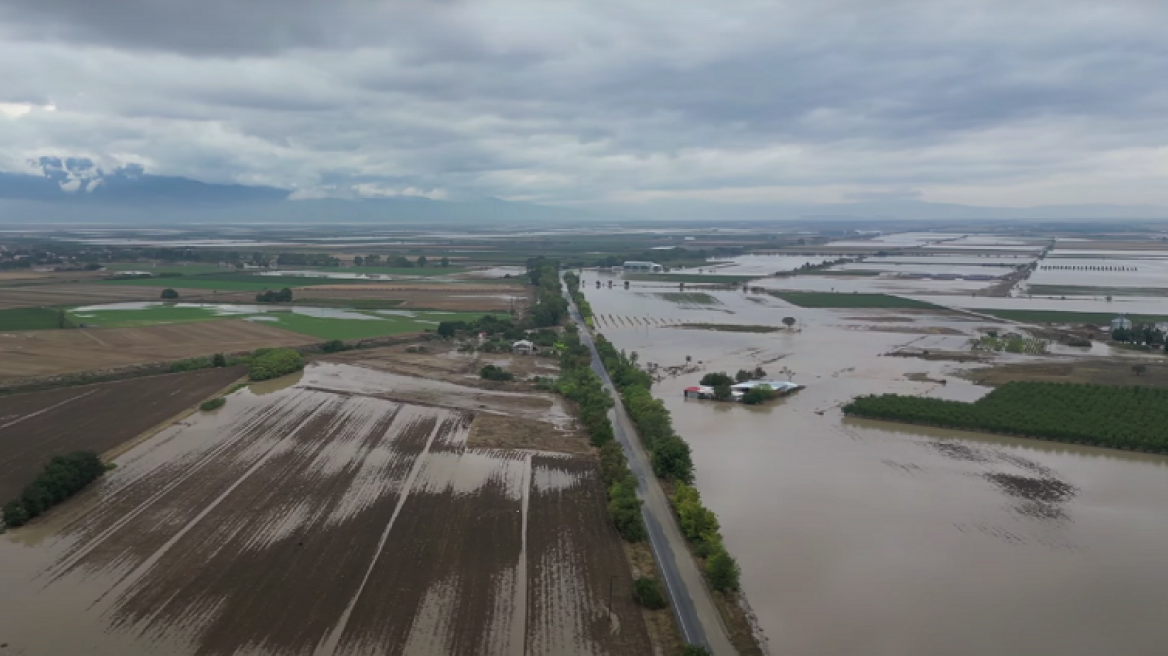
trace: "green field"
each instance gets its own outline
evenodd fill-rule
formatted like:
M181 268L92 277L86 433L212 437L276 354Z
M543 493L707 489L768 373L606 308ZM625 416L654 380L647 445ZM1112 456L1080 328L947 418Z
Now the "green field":
M230 270L213 264L164 264L156 266L148 262L130 262L128 263L111 263L102 265L109 272L134 271L150 272L155 275L164 274L180 274L187 276L221 273L230 273Z
M634 281L647 281L671 283L687 283L726 284L739 284L759 278L759 276L708 274L700 274L662 273L658 274L650 273L626 273L623 278Z
M1107 325L1117 316L1118 312L1101 313L1034 310L980 309L970 308L970 311L989 315L1009 320L1030 323L1047 323ZM1132 321L1138 323L1152 323L1164 321L1168 321L1168 316L1150 315L1124 314Z
M435 263L422 268L416 267L385 267L381 266L365 267L337 267L318 270L325 272L332 272L362 274L383 274L428 277L461 273L465 272L467 268L452 266L443 269ZM288 270L316 270L305 267L287 267Z
M0 310L0 332L55 329L65 327L72 327L67 313L64 327L61 323L60 310L48 308L17 308Z
M849 293L768 291L767 293L799 307L810 308L845 308L852 309L875 308L917 309L944 309L939 306L928 303L886 294L871 294Z
M1029 285L1026 289L1026 293L1031 295L1054 296L1142 296L1159 297L1168 296L1168 288L1158 287L1105 287L1058 285Z
M221 313L212 307L178 307L167 304L147 308L123 310L97 310L82 312L69 311L69 321L100 327L135 327L232 319L246 319L322 339L358 339L422 331L435 328L440 321L473 321L486 313L426 311L410 311L408 315L383 315L371 310L350 310L343 316L328 316L340 313L341 308L318 308L300 307L297 313L288 308L274 308L270 311L232 314Z
M711 306L722 305L721 301L715 297L705 292L663 292L654 294L655 297L683 306Z
M766 333L778 332L781 328L778 326L735 324L695 323L681 324L677 327L685 329L708 330L727 332Z
M973 403L893 394L858 397L841 409L845 414L876 419L1027 436L1066 442L1125 449L1161 452L1168 452L1168 434L1163 430L1168 423L1168 391L1146 387L1034 382L1008 382Z
M327 285L368 283L368 280L337 279L322 277L294 276L261 276L253 274L230 274L206 275L171 278L148 278L104 281L102 284L167 288L198 289L225 291L261 291L271 289L276 290L287 287L291 288Z

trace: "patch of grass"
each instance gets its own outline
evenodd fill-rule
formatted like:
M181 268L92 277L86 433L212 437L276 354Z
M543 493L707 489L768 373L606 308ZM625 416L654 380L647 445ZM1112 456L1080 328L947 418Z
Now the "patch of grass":
M102 327L134 327L176 323L185 323L214 320L228 318L209 308L197 307L177 307L166 305L132 310L95 310L78 313L72 310L68 312L68 319L75 323L84 323L88 325Z
M739 284L759 278L760 276L717 274L647 273L625 273L623 278L634 281L647 281L673 283Z
M776 326L756 325L723 324L705 323L686 323L678 326L679 328L733 332L758 333L769 333L778 331L782 328Z
M1140 296L1162 297L1168 296L1168 288L1158 287L1154 288L1142 287L1105 287L1058 285L1029 285L1026 289L1026 294L1050 296Z
M722 305L721 301L712 295L704 292L664 292L653 294L656 297L683 306L709 306Z
M115 285L216 290L221 291L256 291L325 285L368 283L368 280L337 279L322 277L294 276L263 276L251 274L222 274L184 277L178 278L146 278L102 281L102 284Z
M343 319L288 313L278 313L267 315L277 317L278 321L268 321L263 323L291 331L316 337L325 340L353 340L416 332L437 328L439 321L473 321L487 313L468 313L416 312L411 316L399 315L395 316L377 315L378 320Z
M341 307L363 310L396 309L404 302L403 300L383 299L330 299L307 298L298 300L293 304L300 306Z
M0 310L0 332L36 330L47 330L74 327L73 319L66 314L62 323L61 310L50 308L15 308L11 309Z
M801 275L822 276L858 276L873 277L881 275L884 272L876 270L822 270L811 273Z
M435 264L424 267L386 267L382 266L364 267L341 267L321 269L322 272L333 272L363 274L379 274L402 275L430 277L466 272L466 268L454 266L443 268ZM298 267L289 267L289 269L302 270Z
M1120 313L1116 312L1071 312L1040 310L976 309L970 308L970 311L989 315L1009 320L1030 323L1081 324L1106 325ZM1168 316L1158 315L1142 315L1126 314L1127 318L1137 323L1154 323L1168 320Z
M886 294L873 294L818 292L769 291L766 293L797 306L807 308L889 308L912 309L945 309L933 304Z
M207 412L215 410L225 405L226 401L225 397L217 397L204 402L200 406L200 410Z

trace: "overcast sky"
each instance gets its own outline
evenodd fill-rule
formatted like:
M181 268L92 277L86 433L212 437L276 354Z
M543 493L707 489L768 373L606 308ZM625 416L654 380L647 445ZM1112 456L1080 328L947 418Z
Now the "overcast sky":
M730 202L826 202L895 198L988 205L1105 203L1168 204L1168 2L1160 0L806 0L782 2L665 0L434 0L0 0L0 171L29 171L28 160L45 155L90 157L105 167L138 162L150 173L293 188L299 195L420 194L441 197L487 196L580 206L688 198Z

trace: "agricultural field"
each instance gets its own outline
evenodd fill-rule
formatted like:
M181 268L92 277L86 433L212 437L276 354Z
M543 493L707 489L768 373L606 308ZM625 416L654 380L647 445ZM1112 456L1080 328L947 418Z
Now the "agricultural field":
M984 309L970 307L972 311L1008 320L1029 323L1074 324L1089 324L1099 326L1105 326L1117 316L1118 312L1085 312L1042 310L1021 310L988 308ZM1138 323L1152 323L1168 321L1168 315L1129 314L1125 313L1126 318Z
M935 305L920 301L884 294L835 293L782 291L768 290L767 293L796 306L808 308L848 308L852 309L869 308L925 309L942 309Z
M641 611L633 600L631 570L606 510L606 497L595 458L565 454L470 447L467 443L477 412L403 402L381 394L426 383L341 364L310 365L296 385L261 394L241 389L220 409L170 427L126 453L103 480L33 526L42 535L38 566L0 571L0 603L13 610L0 617L0 634L16 653L177 654L544 654L652 654ZM74 628L68 632L37 629L49 616ZM0 541L0 557L14 557L14 544ZM478 412L507 415L505 406L489 405Z
M683 273L625 273L622 278L632 281L641 281L671 283L691 283L724 285L733 284L739 284L753 280L760 276L754 275L733 275L711 274Z
M255 322L230 319L217 321L125 328L31 331L0 334L0 382L19 378L57 375L208 355L219 352L240 352L266 347L292 346L317 342L319 339Z
M243 369L232 367L165 375L0 397L0 503L12 498L36 475L51 457L78 450L109 451L199 403L244 375Z
M123 287L98 283L88 284L69 284L41 284L16 287L0 287L0 309L10 308L43 307L60 307L73 305L135 301L145 301L158 300L161 289L142 287ZM211 297L213 293L206 290L191 290L182 287L181 279L172 279L171 287L179 291L183 298L203 296ZM249 298L254 298L254 294L249 294Z
M704 307L722 305L721 301L710 294L703 292L658 292L653 294L654 297L671 302L683 308L690 307Z
M461 311L505 311L526 307L530 300L531 289L510 281L506 283L476 284L489 282L484 280L469 280L464 283L425 283L355 284L339 286L316 286L295 292L297 303L342 305L352 301L351 307L360 307L357 303L368 301L394 301L402 309L452 310Z
M73 325L61 310L46 308L16 308L0 310L0 333L10 331L43 330L71 327Z
M224 273L226 274L154 278L138 278L102 281L103 285L118 286L164 288L176 288L225 291L260 291L272 289L308 287L318 285L330 285L345 284L347 279L330 278L322 276L271 276L241 273ZM358 278L352 282L362 282Z
M481 317L482 313L466 313L442 311L432 312L397 309L354 310L337 307L318 307L271 305L159 303L133 304L88 306L74 309L68 314L72 322L105 328L133 327L223 320L233 318L256 322L324 340L339 339L361 339L422 331L435 328L440 321L470 321Z
M1168 424L1168 390L1139 386L1118 386L1087 384L1024 382L1008 382L973 403L894 394L874 395L857 398L842 408L845 414L870 418L978 431L1003 433L1066 442L1121 449L1168 453L1168 436L1162 428Z
M127 271L135 271L148 272L154 275L173 275L188 276L208 274L218 274L231 273L230 269L211 264L192 263L188 264L158 264L151 262L126 262L122 263L111 263L102 265L106 273L117 273Z
M990 335L984 335L975 340L971 340L971 350L978 351L1003 352L1037 355L1046 354L1050 343L1046 340L1015 334L1007 334L1002 336Z

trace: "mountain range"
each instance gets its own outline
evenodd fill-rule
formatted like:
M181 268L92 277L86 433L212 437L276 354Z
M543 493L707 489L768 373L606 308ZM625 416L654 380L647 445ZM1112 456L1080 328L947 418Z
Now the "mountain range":
M468 200L435 200L418 196L292 199L290 190L273 187L207 183L187 178L147 174L140 165L128 165L107 171L85 158L43 157L32 163L41 175L0 173L0 222L19 223L41 222L100 223L181 222L392 222L411 223L480 221L486 224L612 220L691 221L871 220L1145 220L1168 219L1168 208L1130 205L1053 205L1015 208L933 203L912 199L874 200L827 204L763 203L725 203L697 200L661 200L637 204L595 204L576 209L487 198Z

